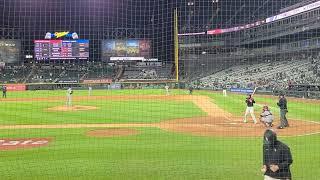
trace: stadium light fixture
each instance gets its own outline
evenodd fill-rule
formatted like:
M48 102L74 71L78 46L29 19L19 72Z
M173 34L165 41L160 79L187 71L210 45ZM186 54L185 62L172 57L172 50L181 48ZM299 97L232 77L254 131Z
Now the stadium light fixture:
M193 6L194 4L194 2L192 1L190 1L186 4L189 6Z

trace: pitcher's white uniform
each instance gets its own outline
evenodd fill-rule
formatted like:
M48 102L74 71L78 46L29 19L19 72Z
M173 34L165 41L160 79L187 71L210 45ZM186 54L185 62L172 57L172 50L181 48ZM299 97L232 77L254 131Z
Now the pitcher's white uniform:
M89 89L89 96L91 96L92 92L92 87L90 85L88 89Z
M169 86L167 85L165 86L166 94L167 95L169 95Z
M227 95L227 90L225 89L223 89L223 96L226 97Z
M72 106L72 92L73 94L72 88L68 88L67 91L67 100L66 105L68 106Z

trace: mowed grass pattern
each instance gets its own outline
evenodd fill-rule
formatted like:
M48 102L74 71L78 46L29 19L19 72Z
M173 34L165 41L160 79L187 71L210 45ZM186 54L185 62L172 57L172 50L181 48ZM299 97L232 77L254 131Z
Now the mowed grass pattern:
M72 104L98 107L98 109L94 110L70 112L56 111L49 111L48 108L59 106L64 106L64 102L47 102L43 101L23 102L4 102L0 103L0 124L68 124L85 123L89 124L96 123L153 123L171 119L192 117L197 116L207 116L204 112L191 102L168 101L158 100L140 100L135 100L116 101L112 100L90 100L83 102L75 102Z
M156 128L137 128L140 134L126 137L100 138L89 137L84 134L91 128L83 128L81 129L36 129L0 130L0 138L54 137L54 141L49 146L32 149L9 151L0 151L1 155L0 167L1 179L224 179L255 180L263 178L260 169L262 161L262 137L242 138L232 138L200 137L164 131ZM187 112L180 111L181 106L192 112L183 116L196 116L204 114L194 105L183 102L151 100L152 101L114 101L104 102L100 101L82 102L86 105L99 105L103 104L107 110L101 109L96 111L104 111L99 116L109 116L102 121L114 119L114 123L119 123L142 118L152 121L158 121ZM292 171L294 179L305 179L316 180L320 175L318 169L320 162L320 156L318 152L320 145L320 135L279 138L291 147L294 160ZM14 119L10 121L2 119L1 124L23 123L22 117L29 117L33 123L65 123L69 119L76 121L90 123L89 119L96 113L86 112L80 115L78 111L74 115L60 112L52 115L59 118L53 122L49 122L50 113L39 111L44 108L61 104L62 103L30 102L1 102L1 116L5 109L14 108L6 116ZM243 102L246 95L230 95L226 98L222 97L221 93L201 92L194 93L208 96L221 107L234 114L243 114L245 106ZM317 118L312 116L320 112L319 105L315 104L312 108L304 103L297 103L297 108L289 102L289 117L300 119L317 121ZM125 94L131 95L138 94L163 94L164 90L139 90L137 91L122 91L110 92L106 95ZM256 96L257 102L261 101L273 103L277 101L265 98L260 99ZM103 95L106 91L94 91L95 95ZM300 110L294 114L290 114L290 110L296 108ZM62 96L64 92L60 91L56 94L51 96ZM186 91L174 91L175 94L184 94ZM30 97L30 94L20 93L24 97ZM86 95L86 91L79 91L82 95ZM161 116L154 119L148 116ZM161 111L167 108L173 111ZM38 112L40 117L35 118ZM150 112L145 108L151 108ZM110 114L110 110L115 112Z

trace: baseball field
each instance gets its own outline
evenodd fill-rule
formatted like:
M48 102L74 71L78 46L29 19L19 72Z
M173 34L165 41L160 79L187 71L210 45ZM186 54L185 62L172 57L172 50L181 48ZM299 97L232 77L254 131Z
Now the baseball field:
M245 95L237 94L229 94L224 98L220 92L196 91L191 96L184 90L172 90L170 95L166 96L164 90L158 90L94 90L91 96L84 90L74 90L71 108L66 106L66 92L58 90L54 91L40 91L8 92L7 99L0 99L0 165L1 179L237 179L252 180L263 179L260 171L262 159L262 136L265 129L262 124L242 123L245 106ZM277 130L280 140L287 144L291 149L294 161L292 167L293 179L318 179L320 175L319 167L320 161L320 101L288 98L288 116L290 127L282 130ZM255 113L258 118L262 106L268 104L275 116L275 125L279 124L278 109L276 105L277 97L255 95L256 104Z

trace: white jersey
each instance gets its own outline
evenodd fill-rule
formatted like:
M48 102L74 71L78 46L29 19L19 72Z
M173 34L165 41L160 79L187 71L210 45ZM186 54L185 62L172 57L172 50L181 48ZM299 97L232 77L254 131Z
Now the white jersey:
M226 89L223 89L223 96L227 97L225 96L227 96L227 92Z
M66 95L67 93L67 100L66 105L68 106L72 106L72 95L73 91L72 93L72 88L68 88L67 91Z
M72 88L68 88L67 91L67 95L71 95L72 93Z
M92 87L90 85L88 89L89 89L89 93L88 91L90 97L92 93Z
M169 86L167 85L165 86L166 94L167 95L171 94L169 92Z

